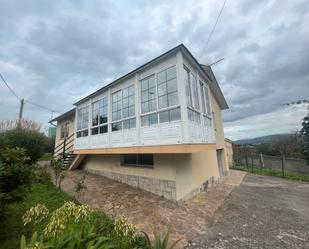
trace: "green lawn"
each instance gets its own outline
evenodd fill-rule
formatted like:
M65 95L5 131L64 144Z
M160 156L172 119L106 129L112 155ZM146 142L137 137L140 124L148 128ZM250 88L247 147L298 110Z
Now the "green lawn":
M19 244L21 235L25 235L28 239L32 235L32 231L31 227L24 226L21 218L26 211L38 203L44 203L49 210L53 210L61 206L65 201L73 199L68 195L51 184L34 184L30 193L26 197L23 201L19 202L9 205L8 210L8 214L7 218L4 222L0 223L0 249L14 249L19 248ZM42 224L41 229L43 228L45 224Z
M279 177L283 177L282 171L268 168L257 167L253 167L249 166L250 167L242 166L236 166L232 168L235 169L257 174L273 176ZM292 173L285 172L284 174L284 178L294 180L299 180L309 182L309 175L303 175Z

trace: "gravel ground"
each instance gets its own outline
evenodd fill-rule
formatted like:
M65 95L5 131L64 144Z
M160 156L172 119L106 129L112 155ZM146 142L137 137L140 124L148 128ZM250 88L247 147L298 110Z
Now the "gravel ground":
M218 209L207 223L204 234L199 234L186 248L190 248L237 249L274 249L278 248L309 249L309 183L301 182L266 176L247 174L244 179L241 185L235 188L225 201L223 205Z

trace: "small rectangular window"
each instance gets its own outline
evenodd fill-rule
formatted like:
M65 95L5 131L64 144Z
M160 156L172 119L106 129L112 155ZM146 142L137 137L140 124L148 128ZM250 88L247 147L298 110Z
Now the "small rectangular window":
M123 165L139 167L143 167L152 168L154 164L153 154L125 154L123 155L122 156L122 163Z
M134 119L131 119L123 121L123 129L131 129L136 128L136 118L132 118Z

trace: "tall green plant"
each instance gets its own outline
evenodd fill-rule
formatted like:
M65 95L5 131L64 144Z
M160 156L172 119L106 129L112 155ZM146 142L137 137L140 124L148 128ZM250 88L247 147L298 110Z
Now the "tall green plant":
M25 149L21 148L15 148L11 149L7 148L1 151L0 170L0 218L4 219L6 205L13 202L22 200L24 196L26 191L31 187L34 177L34 167L29 163L29 159L26 155Z
M53 158L50 165L53 172L54 180L56 186L61 189L61 184L64 178L65 178L66 170L67 170L64 164L63 163L62 159L54 158Z
M153 231L154 237L154 239L152 243L147 233L143 232L143 233L145 236L147 241L147 245L148 249L171 249L175 248L182 238L180 238L169 245L170 233L169 229L162 238L156 229Z

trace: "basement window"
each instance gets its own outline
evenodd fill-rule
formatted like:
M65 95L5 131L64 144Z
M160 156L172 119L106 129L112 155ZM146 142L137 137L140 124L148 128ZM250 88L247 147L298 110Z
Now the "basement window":
M153 154L123 154L122 157L122 165L125 166L143 167L148 168L153 168L154 162L153 158Z

